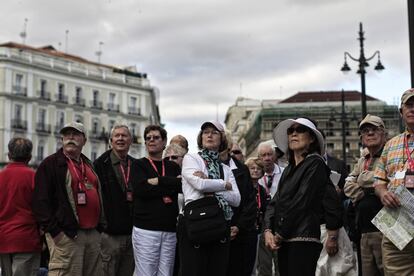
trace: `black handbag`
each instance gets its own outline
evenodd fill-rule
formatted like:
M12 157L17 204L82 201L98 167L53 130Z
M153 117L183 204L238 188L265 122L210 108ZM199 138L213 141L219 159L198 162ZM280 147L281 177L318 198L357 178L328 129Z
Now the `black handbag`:
M195 244L203 244L217 241L224 240L229 236L230 230L229 223L225 220L223 211L219 204L218 199L214 196L209 196L192 201L184 207L184 217L187 234L190 241Z

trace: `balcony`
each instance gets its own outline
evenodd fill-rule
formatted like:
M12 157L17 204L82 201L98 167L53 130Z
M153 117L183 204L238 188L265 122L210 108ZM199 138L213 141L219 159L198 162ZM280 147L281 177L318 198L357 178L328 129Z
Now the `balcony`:
M60 135L60 131L64 126L64 124L56 124L54 129L54 133L57 137L58 136Z
M90 103L90 107L96 109L102 109L103 106L102 101L91 100Z
M107 106L107 110L110 111L116 112L120 112L120 109L119 104L108 103Z
M51 126L50 124L46 124L43 122L38 122L36 125L36 132L46 134L50 134L51 132Z
M19 119L12 119L11 122L11 128L17 130L27 130L27 121L26 121Z
M42 100L49 101L51 100L51 96L50 92L44 91L45 90L41 90L37 91L37 97Z
M74 104L77 105L84 107L85 107L85 102L86 102L84 98L76 97L74 97L73 100Z
M12 88L13 92L13 94L20 96L27 96L27 89L28 88L17 85L14 85Z
M132 107L128 107L128 114L135 115L141 115L140 108Z
M56 94L56 102L67 104L68 102L68 96L61 94Z

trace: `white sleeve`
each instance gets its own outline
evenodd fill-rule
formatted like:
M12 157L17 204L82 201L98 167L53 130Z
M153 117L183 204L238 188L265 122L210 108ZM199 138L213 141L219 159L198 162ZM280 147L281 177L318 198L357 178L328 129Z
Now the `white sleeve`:
M197 171L201 171L205 173L205 169L201 164L202 161L198 162L198 155L186 154L183 159L182 172L182 176L187 182L190 185L195 189L202 193L225 191L225 181L221 179L203 179L199 177L193 175L193 173Z
M228 191L223 191L216 194L219 194L223 196L223 197L229 204L230 205L234 207L238 207L240 203L241 198L235 178L232 171L231 170L228 166L223 166L223 170L225 175L225 180L226 178L228 182L230 182L232 186L232 190Z

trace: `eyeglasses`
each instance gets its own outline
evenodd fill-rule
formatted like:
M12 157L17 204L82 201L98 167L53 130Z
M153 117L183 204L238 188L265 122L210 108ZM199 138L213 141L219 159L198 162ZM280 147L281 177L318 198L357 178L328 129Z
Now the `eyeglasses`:
M203 130L202 133L203 135L207 135L207 136L211 134L212 135L219 135L220 133L219 131L215 130Z
M230 152L235 155L242 154L242 151L240 150L234 150Z
M145 137L145 141L156 140L162 139L161 138L161 136L159 135L152 135L152 136L150 135Z
M183 156L172 155L167 157L170 159L168 160L177 160L179 158Z
M362 135L370 134L368 133L371 132L371 131L374 132L380 131L380 128L376 126L369 126L362 128L360 131Z
M309 129L305 126L301 125L294 127L289 127L287 130L287 134L290 135L294 133L294 132L299 133L303 133L308 132Z

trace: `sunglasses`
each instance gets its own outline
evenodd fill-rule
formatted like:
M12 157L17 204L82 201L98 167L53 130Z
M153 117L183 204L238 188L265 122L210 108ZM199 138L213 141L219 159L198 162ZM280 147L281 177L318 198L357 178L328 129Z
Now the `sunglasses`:
M231 153L236 155L241 154L242 154L242 151L240 150L235 150L231 151Z
M153 136L150 135L145 137L145 141L156 140L162 139L161 138L161 136L157 135L153 135Z
M380 130L380 128L375 126L369 126L362 128L360 131L362 135L370 134L368 133L371 132L375 132Z
M300 125L299 126L293 127L289 127L287 130L287 134L290 135L294 133L294 132L299 133L303 133L308 132L308 128L306 126Z
M172 155L168 157L170 161L171 160L176 160L180 157L181 157L183 156Z

